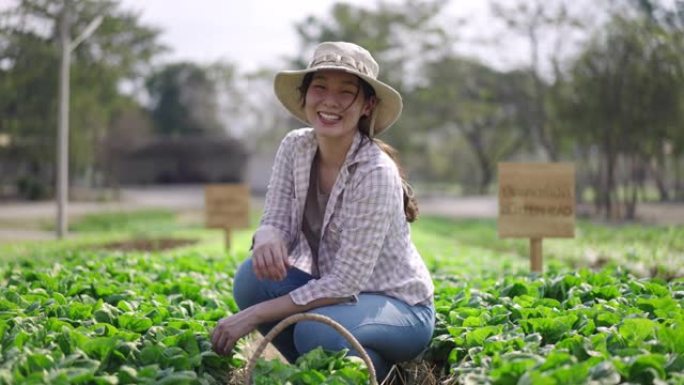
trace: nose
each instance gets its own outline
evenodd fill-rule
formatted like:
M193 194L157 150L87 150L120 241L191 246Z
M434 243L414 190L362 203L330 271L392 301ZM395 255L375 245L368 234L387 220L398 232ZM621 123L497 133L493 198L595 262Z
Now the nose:
M327 92L323 97L322 102L323 106L327 107L336 108L340 106L341 104L339 98L331 92Z

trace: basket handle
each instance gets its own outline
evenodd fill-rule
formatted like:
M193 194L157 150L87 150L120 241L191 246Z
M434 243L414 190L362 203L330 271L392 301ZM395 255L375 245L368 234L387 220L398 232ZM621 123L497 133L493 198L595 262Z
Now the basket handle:
M317 321L329 325L343 336L359 354L361 359L366 363L369 372L370 382L371 385L377 385L376 374L372 361L364 349L352 334L341 325L332 319L323 315L312 313L299 313L290 316L282 320L265 335L249 360L246 370L245 385L252 385L252 373L258 358L262 354L266 347L278 334L291 325L297 322L305 320Z

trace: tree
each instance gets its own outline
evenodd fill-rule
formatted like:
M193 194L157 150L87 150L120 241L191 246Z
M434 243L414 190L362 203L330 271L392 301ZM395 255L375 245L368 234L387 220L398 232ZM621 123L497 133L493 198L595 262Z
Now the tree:
M151 108L152 116L156 125L157 132L164 135L177 136L196 134L223 134L223 129L218 121L217 96L214 84L209 78L205 69L195 64L189 63L177 63L168 65L150 77L146 83L151 99Z
M526 71L529 77L532 101L529 111L528 121L534 139L543 151L547 159L553 161L558 161L560 157L562 134L558 123L551 111L549 100L555 97L552 93L556 88L546 86L547 82L553 83L562 79L562 71L559 64L563 44L571 34L569 30L576 30L582 26L577 17L570 15L565 1L551 2L541 0L525 1L512 2L492 2L492 8L493 14L504 22L510 30L522 36L527 40L529 47L529 66ZM544 41L555 35L554 48L545 59L543 52ZM545 76L542 66L544 59L548 60L552 65L552 71Z
M566 121L579 129L577 137L586 146L598 146L601 159L598 205L608 218L617 216L616 203L621 199L626 205L628 218L634 218L639 191L644 182L646 170L652 159L662 153L663 146L673 132L672 127L681 127L684 83L684 64L681 46L678 39L674 40L661 28L640 18L628 18L615 14L604 32L596 36L573 65L571 83L572 93L567 100L565 112ZM621 196L617 194L621 184L628 193ZM624 181L619 181L621 168Z
M149 68L150 59L165 49L157 42L158 30L140 24L138 15L120 8L118 2L109 0L98 1L92 0L75 1L57 0L22 0L0 14L0 127L0 131L11 134L23 161L31 165L29 176L48 184L54 176L52 168L55 156L57 83L59 50L58 43L58 22L65 6L70 6L72 36L77 35L96 15L104 15L103 22L96 32L73 52L71 88L71 129L70 142L72 175L77 178L92 172L97 143L105 134L120 105L128 103L130 99L119 91L121 83L138 84L142 76Z
M418 106L431 121L427 123L432 135L440 136L442 141L452 143L455 138L463 138L472 152L479 175L475 192L485 195L495 176L497 162L508 158L517 153L531 148L526 111L530 108L529 90L525 88L525 75L519 72L501 73L475 61L452 56L447 56L425 66L427 77L426 86L417 90L420 102ZM453 160L452 164L457 164L461 155L457 145L452 145L453 150L444 149L448 158Z

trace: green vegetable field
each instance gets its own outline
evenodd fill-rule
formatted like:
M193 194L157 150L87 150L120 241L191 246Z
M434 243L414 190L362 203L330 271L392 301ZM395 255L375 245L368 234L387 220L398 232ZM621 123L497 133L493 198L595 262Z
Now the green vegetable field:
M527 241L497 239L495 221L421 218L413 226L413 238L432 272L436 287L437 326L431 344L419 362L410 364L423 370L411 384L684 384L684 227L607 226L579 222L576 240L544 240L546 272L542 275L528 274ZM179 221L173 214L145 214L129 216L88 217L73 226L80 236L67 241L0 244L0 384L235 384L243 381L244 368L256 335L242 340L231 357L220 357L211 350L209 335L217 320L237 310L232 297L232 275L237 265L246 257L252 230L234 232L232 253L223 251L223 233ZM316 350L305 356L294 366L272 359L259 361L255 370L256 384L353 384L366 382L367 374L361 360Z

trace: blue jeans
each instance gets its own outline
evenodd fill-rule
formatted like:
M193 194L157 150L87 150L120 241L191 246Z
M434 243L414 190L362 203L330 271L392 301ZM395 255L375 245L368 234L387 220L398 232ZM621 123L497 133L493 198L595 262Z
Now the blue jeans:
M411 306L398 299L377 293L360 293L357 303L348 303L316 308L308 312L327 316L344 326L362 345L373 362L379 380L383 379L393 363L410 360L423 351L431 339L435 321L434 306L415 305ZM350 354L358 355L341 335L328 325L313 321L302 321L286 329L273 339L273 344L290 363L294 362L298 357L319 346L326 350L335 351L350 349ZM252 259L247 259L238 269L234 278L234 297L239 308L243 309L262 302L285 295L314 278L310 275L296 268L290 268L284 281L258 280L253 272ZM259 331L265 335L277 322L259 325Z

